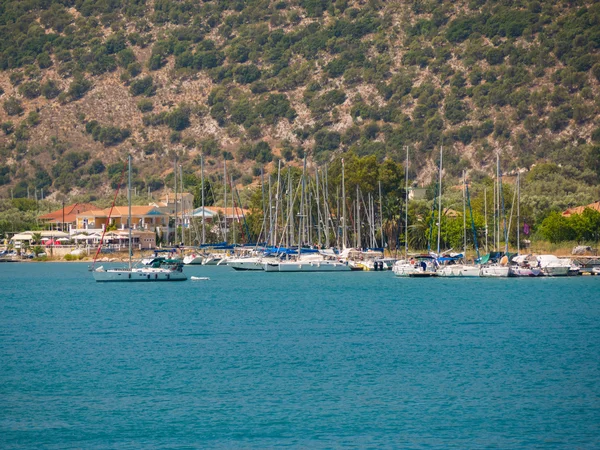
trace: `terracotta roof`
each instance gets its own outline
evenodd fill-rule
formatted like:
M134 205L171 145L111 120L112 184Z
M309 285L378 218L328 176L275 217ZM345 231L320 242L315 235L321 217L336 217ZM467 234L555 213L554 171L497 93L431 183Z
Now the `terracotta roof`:
M75 203L64 207L64 223L74 222L78 214L95 209L96 207L95 205L88 203ZM43 215L38 218L49 221L54 222L63 223L63 208Z
M161 212L154 206L131 206L131 212L132 216L138 216L149 215L150 212L153 212L153 215L167 215ZM78 215L86 217L106 217L110 214L111 208L106 208L101 210L94 210L86 211ZM128 216L129 210L128 206L115 206L112 211L112 217L121 217Z
M600 201L585 206L581 206L570 208L563 212L562 215L566 217L568 217L574 214L579 214L583 213L585 209L589 208L597 211L600 212Z

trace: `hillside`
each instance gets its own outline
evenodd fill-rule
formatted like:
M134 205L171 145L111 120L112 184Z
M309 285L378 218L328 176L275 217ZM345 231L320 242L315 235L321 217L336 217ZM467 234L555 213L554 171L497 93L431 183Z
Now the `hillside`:
M497 152L501 152L505 172L543 162L563 167L563 175L578 186L597 186L600 173L600 95L600 5L592 1L379 1L253 0L247 1L33 0L0 2L0 124L0 195L22 197L35 190L73 195L107 193L120 177L120 162L128 152L134 153L138 190L161 189L177 155L187 175L199 173L199 154L204 153L208 173L220 170L223 160L231 160L232 175L244 185L256 180L261 167L273 168L277 158L297 165L306 151L317 165L344 151L403 161L405 144L412 152L411 177L428 183L435 167L438 146L444 144L447 176L458 176L464 168L475 174L492 172Z

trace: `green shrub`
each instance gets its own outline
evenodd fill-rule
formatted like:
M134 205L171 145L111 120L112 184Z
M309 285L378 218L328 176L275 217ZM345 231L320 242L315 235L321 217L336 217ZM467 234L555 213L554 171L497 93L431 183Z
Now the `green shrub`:
M39 83L35 81L30 81L24 83L19 86L18 90L20 94L27 98L32 99L37 98L41 93L41 88Z
M45 69L51 67L53 63L52 60L47 52L42 52L44 53L40 53L37 57L36 60L40 69Z
M326 151L331 151L337 149L339 146L341 141L341 137L340 133L336 132L331 132L324 130L319 130L315 135L315 145L314 149L315 153L318 153Z
M130 91L133 96L137 96L141 95L150 96L154 95L156 90L156 86L154 85L153 80L151 76L147 76L138 80L133 81L130 87Z
M152 111L153 109L153 102L149 99L141 99L137 104L137 108L143 113Z
M14 125L12 122L8 121L9 122L2 122L4 123L0 124L0 127L5 134L6 135L8 135L14 132Z
M4 101L3 106L4 110L9 116L13 116L22 114L24 110L22 106L21 101L14 97L10 97Z
M190 126L190 111L188 107L180 106L167 114L166 119L166 125L173 130L177 131L181 131Z
M55 98L61 93L61 89L59 88L58 83L54 80L49 80L41 86L41 94L47 99L51 99Z
M71 100L77 100L81 98L91 89L92 85L91 81L81 77L79 77L72 81L67 92L67 94Z
M151 155L153 154L162 152L163 148L162 144L159 142L153 141L148 143L143 146L143 151L145 155Z

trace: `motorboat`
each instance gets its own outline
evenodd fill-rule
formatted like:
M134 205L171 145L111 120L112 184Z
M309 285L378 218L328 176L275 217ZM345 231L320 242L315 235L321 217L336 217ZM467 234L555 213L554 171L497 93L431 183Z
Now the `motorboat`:
M193 253L189 255L186 255L183 259L183 263L186 265L202 265L204 260L204 256L201 254L197 253Z
M535 277L544 275L542 271L539 267L536 267L536 261L534 256L528 255L518 255L512 259L512 264L510 268L509 276L514 277Z
M567 276L570 270L571 270L572 262L570 259L564 258L559 258L554 255L539 255L536 257L537 263L537 267L540 268L544 275L553 277L558 276Z
M202 265L223 265L221 264L224 257L224 256L220 254L211 253L211 254L205 256L202 262Z

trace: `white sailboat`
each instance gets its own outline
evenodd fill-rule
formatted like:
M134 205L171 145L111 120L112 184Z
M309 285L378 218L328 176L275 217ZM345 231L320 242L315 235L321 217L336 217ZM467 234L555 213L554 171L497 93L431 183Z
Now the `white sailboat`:
M188 278L182 271L183 264L180 260L176 260L164 258L155 258L151 265L144 265L140 267L133 267L132 262L132 241L131 218L131 155L129 155L128 164L128 200L129 206L128 221L127 225L129 229L129 263L127 267L106 269L102 266L91 271L96 282L128 282L132 281L139 282L162 281L183 281Z
M503 216L505 249L504 254L500 253L487 255L489 261L482 265L481 269L480 276L485 277L508 277L510 274L510 264L507 256L508 252L508 239L506 222L506 218ZM495 209L498 213L497 227L496 232L498 247L500 246L500 214L504 215L504 202L502 196L502 181L499 160L499 155L497 155L497 180L498 186L496 190L496 196L497 196Z
M467 264L464 262L461 264L453 264L440 267L437 271L439 277L479 277L481 273L481 267L478 265ZM466 258L467 243L466 218L466 205L467 187L465 173L463 170L463 262Z

